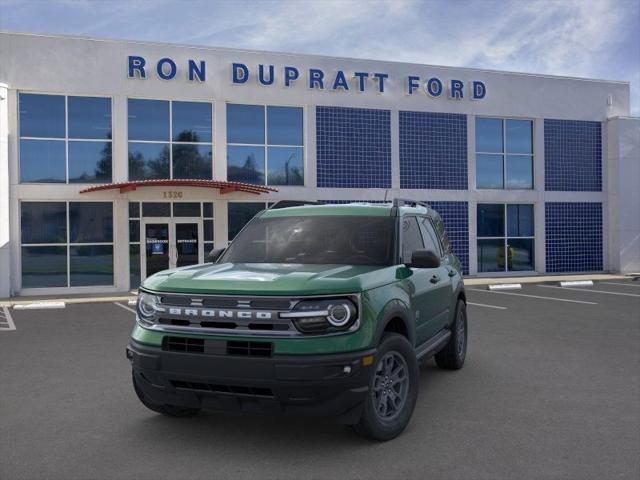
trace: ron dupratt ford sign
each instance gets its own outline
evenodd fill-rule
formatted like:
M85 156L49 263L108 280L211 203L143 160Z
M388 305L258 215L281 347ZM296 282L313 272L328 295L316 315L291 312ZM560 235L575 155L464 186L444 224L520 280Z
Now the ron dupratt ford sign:
M301 69L295 66L264 64L250 65L232 62L229 67L229 78L232 83L238 85L245 85L251 82L267 87L277 85L287 88L300 83L311 89L348 92L352 91L361 92L373 91L384 94L389 74L382 72L371 72L338 70L330 72L317 68ZM406 95L413 95L420 92L432 98L445 97L455 100L469 99L476 100L484 99L487 92L485 84L480 81L465 82L458 79L444 79L433 76L425 78L415 75L407 75L402 79ZM150 63L143 56L128 56L128 77L143 79L153 75L163 80L172 80L176 78L184 78L193 82L206 82L207 77L206 62L202 60L188 60L187 65L178 65L173 59L166 57Z

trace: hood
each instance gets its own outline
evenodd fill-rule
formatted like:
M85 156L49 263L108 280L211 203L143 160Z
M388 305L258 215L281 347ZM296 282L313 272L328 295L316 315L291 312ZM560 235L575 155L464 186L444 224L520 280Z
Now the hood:
M268 264L240 264L225 263L192 266L160 272L143 281L143 288L163 292L213 294L272 295L317 295L347 293L355 293L384 285L396 281L396 267L332 265Z

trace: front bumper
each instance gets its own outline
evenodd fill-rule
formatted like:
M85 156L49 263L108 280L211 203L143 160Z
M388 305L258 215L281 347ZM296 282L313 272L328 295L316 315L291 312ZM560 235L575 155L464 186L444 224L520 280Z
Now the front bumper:
M127 356L131 362L137 384L146 396L155 403L226 411L294 415L333 416L344 423L355 423L359 418L363 401L367 394L372 365L363 365L363 357L375 355L375 349L344 354L320 355L311 356L277 355L270 357L239 357L228 355L166 351L161 348L148 346L131 340L127 349Z

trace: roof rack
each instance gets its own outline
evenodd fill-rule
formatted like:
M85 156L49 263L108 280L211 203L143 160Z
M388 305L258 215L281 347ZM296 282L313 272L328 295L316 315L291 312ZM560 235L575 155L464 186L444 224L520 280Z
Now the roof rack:
M268 208L269 210L274 209L279 209L293 207L308 205L319 205L319 203L315 201L293 200L281 200L276 202Z
M408 199L398 198L394 198L393 201L392 206L394 207L411 206L421 206L430 209L430 205L425 202Z

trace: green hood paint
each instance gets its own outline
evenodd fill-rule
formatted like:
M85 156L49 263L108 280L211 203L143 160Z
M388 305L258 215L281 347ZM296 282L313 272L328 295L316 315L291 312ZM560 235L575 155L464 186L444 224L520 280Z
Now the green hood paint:
M271 295L324 295L361 292L397 281L397 267L329 265L273 264L205 264L160 272L145 280L142 287L149 290L163 292L206 294Z

